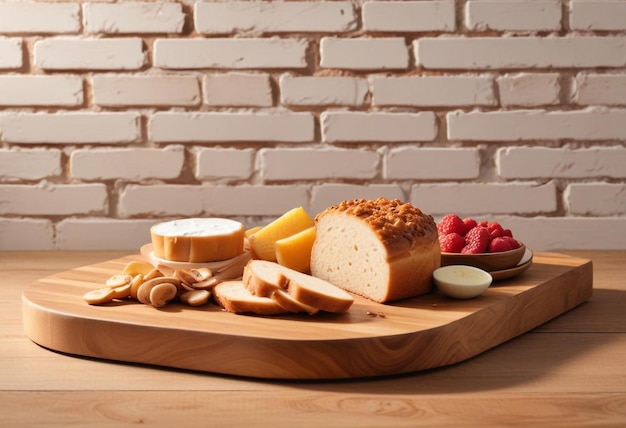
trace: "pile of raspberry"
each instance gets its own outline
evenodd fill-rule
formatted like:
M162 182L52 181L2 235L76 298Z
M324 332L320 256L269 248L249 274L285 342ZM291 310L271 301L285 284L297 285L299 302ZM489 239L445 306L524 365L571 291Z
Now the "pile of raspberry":
M512 250L521 247L520 242L514 239L510 229L505 229L497 222L482 221L478 222L471 218L461 219L457 214L448 214L441 219L437 226L439 235L440 247L442 252L468 254L494 253Z

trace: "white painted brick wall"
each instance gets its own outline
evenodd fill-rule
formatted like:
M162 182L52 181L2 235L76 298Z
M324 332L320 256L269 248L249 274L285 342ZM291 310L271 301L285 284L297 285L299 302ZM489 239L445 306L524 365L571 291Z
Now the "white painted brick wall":
M54 37L36 41L34 45L34 65L44 70L73 70L77 69L92 70L138 70L144 65L145 59L141 38L97 39L85 39L65 37Z
M363 198L364 199L375 199L379 197L385 197L389 199L399 199L405 201L407 200L405 193L399 185L395 184L379 184L363 185L336 183L326 183L315 187L312 192L310 214L315 215L322 211L327 207L339 203L344 200Z
M354 39L331 37L325 37L321 39L320 53L321 59L320 63L322 68L334 68L354 70L397 69L407 69L409 60L408 49L404 39L400 37L376 38L360 38Z
M333 105L360 106L365 104L368 91L368 84L366 80L362 78L343 76L296 76L289 74L283 74L279 81L281 97L281 103L285 105L302 106Z
M436 116L431 112L409 113L398 113L376 112L370 113L362 112L328 111L321 114L322 138L324 142L332 143L343 142L406 142L431 141L436 137L437 131Z
M82 104L84 99L83 90L83 81L80 76L66 75L43 76L39 75L34 76L14 75L0 75L0 106L78 106Z
M492 76L428 76L400 77L374 76L372 80L373 103L378 106L468 106L479 105L492 106L497 104L494 92L494 85Z
M186 16L182 13L182 5L178 3L156 2L139 2L132 1L124 3L83 3L83 11L85 30L90 33L118 34L131 33L181 33Z
M496 158L498 173L501 177L509 179L522 179L551 177L560 178L606 177L620 179L626 178L626 149L621 146L586 148L579 149L534 147L510 147L498 149Z
M297 149L281 148L277 149L263 149L260 154L262 178L266 180L306 180L344 178L351 179L372 179L377 175L380 156L376 152L365 150L353 150L326 148Z
M469 29L481 31L487 30L506 31L555 31L561 29L561 2L557 0L468 0L465 4L465 23Z
M221 39L157 39L154 44L154 62L155 66L166 69L203 69L207 68L244 69L303 68L307 66L306 53L308 42L303 39L259 38L249 38L233 39L223 38Z
M121 179L135 181L150 179L174 179L180 175L184 164L185 153L183 146L168 146L163 149L145 148L123 148L79 149L72 151L70 159L70 173L71 177L84 180L102 180Z
M305 32L343 32L356 29L357 20L353 4L347 1L317 2L303 1L273 2L228 1L230 2L195 2L195 25L198 32L211 34L230 33L240 32L246 34L277 33L292 32L296 33Z
M417 64L427 69L467 69L471 70L482 69L560 68L609 67L624 67L626 63L626 37L591 37L581 36L544 38L531 36L529 37L470 37L424 38L413 41Z
M444 215L448 213L457 213L463 217L473 215L506 214L512 212L523 214L545 214L554 212L557 208L556 197L556 186L551 182L544 184L533 182L515 182L511 183L434 183L416 184L411 187L410 202L429 213Z
M175 113L163 112L152 115L149 128L152 140L158 142L204 142L209 141L218 142L269 141L302 142L312 141L314 134L314 123L313 116L309 113L194 113Z
M201 104L200 84L198 79L194 76L174 76L170 75L158 76L110 75L97 74L92 77L92 84L93 100L96 105L116 107L125 106L194 106Z
M561 87L558 73L516 73L514 74L506 74L498 77L497 81L500 97L501 106L512 106L529 107L559 104Z
M292 0L288 1L146 0L92 1L23 0L0 2L0 249L136 250L149 240L149 226L175 217L220 216L243 221L247 227L265 224L294 207L302 206L312 215L344 199L387 197L410 201L436 218L452 212L503 221L534 251L626 247L626 0Z
M60 221L56 228L56 248L60 250L96 250L100 251L113 250L127 250L134 252L143 245L150 242L150 227L159 221L149 219L145 220L136 219L130 220L107 219L86 217L88 218L71 218Z
M108 203L108 195L106 185L97 183L91 184L53 184L45 182L37 185L11 184L0 186L0 215L63 215L86 214L105 214Z
M15 37L4 37L0 36L0 69L16 69L22 66L23 55L22 50L22 39Z
M80 5L69 2L51 3L46 3L39 1L25 1L23 2L11 1L0 2L0 34L15 33L77 33L80 29Z
M584 105L626 105L626 74L608 74L586 73L580 73L576 76L574 92L574 99L577 104Z
M455 2L451 0L436 0L432 1L365 1L362 6L363 24L364 30L375 32L425 32L436 31L447 32L452 31L456 28L455 13Z
M235 186L209 185L202 188L205 195L204 211L209 216L270 216L275 218L295 207L302 206L305 210L309 210L309 199L307 187L302 185L241 185Z
M590 108L585 110L563 111L524 110L510 111L484 112L456 112L448 113L448 138L452 140L490 141L555 140L598 140L621 139L626 138L626 110L612 109L598 109Z
M74 143L78 144L97 143L122 143L133 142L139 139L141 132L138 113L127 112L103 112L99 113L91 112L69 112L67 113L0 113L0 126L2 141L8 142L33 144L42 143Z
M224 74L211 74L204 76L203 81L205 103L212 106L247 106L268 107L273 105L273 97L270 79L270 75L266 73L259 74L245 73L228 73Z
M0 251L17 251L40 250L51 250L55 249L54 242L54 225L52 221L43 219L24 219L9 218L0 220Z
M626 2L618 0L570 0L570 26L573 30L606 31L624 31L626 28L626 23L625 19L626 13Z
M384 177L388 179L433 180L447 179L453 180L476 179L480 173L480 151L475 148L437 148L415 147L392 148L385 156L384 171Z
M151 185L130 184L121 189L117 210L118 215L123 218L145 215L194 217L202 214L203 208L203 202L205 195L201 186L193 185L157 184Z
M61 151L57 149L19 149L0 149L0 181L35 180L59 176L62 172L61 161Z
M228 179L241 180L248 179L252 174L254 170L255 150L251 149L242 149L218 148L202 148L197 151L196 156L196 162L195 175L197 179L202 180Z
M568 185L564 193L565 201L571 213L577 215L588 215L601 216L622 215L626 214L626 185L623 183L608 183L599 182L595 183L575 183Z

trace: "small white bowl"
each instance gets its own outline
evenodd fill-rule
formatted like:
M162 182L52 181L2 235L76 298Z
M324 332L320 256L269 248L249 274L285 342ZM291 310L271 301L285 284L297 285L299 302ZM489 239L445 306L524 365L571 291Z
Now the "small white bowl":
M475 267L463 265L450 265L436 269L433 274L434 281L438 288L449 297L460 299L470 299L478 296L485 292L492 282L493 278L489 273L481 269Z

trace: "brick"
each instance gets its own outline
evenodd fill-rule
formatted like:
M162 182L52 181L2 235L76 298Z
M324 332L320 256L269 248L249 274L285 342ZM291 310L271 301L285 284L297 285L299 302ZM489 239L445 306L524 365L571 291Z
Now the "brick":
M373 104L380 106L458 106L495 105L497 101L494 94L493 81L492 76L427 76L393 77L372 77Z
M255 150L251 149L209 148L200 148L196 154L196 162L195 175L198 180L216 179L246 179L250 178L254 170Z
M152 115L149 126L152 140L158 142L244 142L259 141L308 142L314 139L314 116L310 113L229 113L225 112L213 113L188 113L158 112Z
M207 214L217 216L230 216L234 215L247 216L280 216L292 208L302 206L306 211L308 208L308 190L306 186L300 185L270 185L264 186L258 185L225 186L217 185L203 186L206 197L204 209Z
M573 183L568 185L564 193L565 203L570 213L576 215L609 216L622 215L626 214L626 183Z
M83 104L83 82L81 76L59 75L52 76L30 75L4 75L0 77L0 106L77 106Z
M573 96L574 102L580 105L626 105L626 74L605 74L581 73L576 76L575 85L575 90Z
M195 106L201 103L200 85L198 79L194 76L176 76L172 75L162 76L154 76L104 75L99 74L92 77L92 84L93 100L96 105L112 106Z
M453 0L437 0L433 1L367 1L362 5L363 29L367 31L386 32L427 32L436 31L449 32L455 30L455 4Z
M61 175L62 171L61 162L61 151L56 149L41 149L0 149L0 180L37 180L49 177L53 177Z
M626 149L620 146L602 147L576 149L560 148L532 147L509 147L499 149L496 154L496 165L499 176L509 179L522 178L575 178L598 177L626 178Z
M196 30L201 33L218 34L229 33L250 34L292 32L296 33L307 32L344 32L356 29L357 19L355 11L351 2L344 1L322 2L295 1L289 2L266 2L231 1L227 2L199 2L195 3L194 17Z
M142 46L142 38L88 39L62 37L44 39L34 42L34 65L45 70L135 70L139 69L144 65L145 57Z
M212 38L210 39L157 39L154 43L154 66L166 69L221 69L242 69L251 68L264 69L287 68L299 69L307 66L306 51L309 43L302 39L254 38L224 38Z
M309 212L314 216L328 207L339 203L344 200L348 200L361 198L368 199L376 199L380 197L386 197L389 199L399 199L405 202L406 198L404 192L400 186L396 184L376 184L364 185L333 183L327 183L314 186L311 198L311 207Z
M345 38L323 37L321 41L320 52L321 58L320 65L324 68L333 68L359 70L407 69L409 61L408 49L403 37L375 38L355 38L349 39Z
M124 3L85 3L83 7L85 27L86 32L93 33L113 34L134 33L181 33L185 22L185 15L182 10L182 5L178 3L172 3L160 2L156 3L131 1Z
M0 251L23 251L46 250L54 250L54 229L53 224L50 220L40 219L0 219Z
M571 0L570 5L570 27L572 30L605 31L621 31L626 30L626 2L622 1L608 0Z
M579 68L602 67L624 67L626 63L626 37L595 37L573 36L544 38L540 37L473 37L421 38L414 41L416 64L428 69L511 69L534 68Z
M471 30L483 31L487 30L506 31L553 31L561 29L561 2L557 0L515 0L511 1L491 0L469 0L465 5L465 24Z
M450 179L469 179L478 178L480 171L480 151L475 148L438 148L416 147L391 148L385 157L383 173L384 179L412 179L427 180Z
M316 148L312 149L302 148L279 148L275 149L264 149L260 151L261 169L261 175L264 180L305 180L338 178L357 179L365 179L374 178L377 174L380 157L378 153L372 151L339 149L326 149Z
M321 114L322 134L323 141L331 143L342 142L394 142L433 141L437 134L437 126L435 114L431 112L410 113L364 112L349 112L341 111L327 112Z
M121 179L137 181L145 179L172 179L180 176L184 163L185 155L183 146L170 146L163 149L153 148L112 148L100 149L94 148L72 150L70 157L70 175L75 178L86 180L102 180Z
M58 250L92 250L103 251L126 250L138 253L142 245L150 242L149 228L160 221L153 219L144 220L140 219L124 220L94 217L96 218L76 218L64 219L56 225L56 244Z
M80 31L80 5L67 2L61 3L27 2L4 2L0 3L0 33L8 34L13 33L76 33Z
M202 187L197 185L185 185L163 184L143 185L129 184L123 188L120 192L117 211L119 216L123 218L138 216L197 216L201 214L203 210L203 201L205 197L205 193Z
M0 35L0 69L16 69L22 67L23 62L22 45L22 38L15 38L1 37Z
M2 140L6 142L23 143L44 143L48 144L67 143L87 144L92 143L124 143L137 141L141 135L139 115L135 113L123 113L103 112L99 113L85 112L72 112L68 113L0 113L0 127Z
M368 91L368 84L366 79L354 77L342 76L296 76L288 74L283 74L279 81L281 97L281 103L285 105L303 106L332 105L359 106L365 104Z
M527 183L440 183L415 184L411 188L410 202L427 213L444 215L450 213L456 213L463 217L469 215L482 215L516 213L533 214L554 212L557 207L556 186L551 182L544 184L531 182Z
M273 105L273 97L269 74L264 73L260 74L246 73L227 73L225 74L213 74L205 75L203 79L204 97L206 104L213 106L248 106L267 107Z
M515 74L508 74L498 77L497 81L500 97L501 106L523 106L528 107L559 104L560 102L559 96L561 87L559 81L559 73L519 73Z
M67 215L101 213L106 212L108 196L106 186L102 184L59 184L41 183L37 185L24 185L20 184L0 186L0 213L12 215Z
M623 124L626 120L626 110L615 110L589 108L585 110L571 111L534 111L528 110L488 112L452 112L447 114L448 128L448 136L449 140L484 141L562 140L568 139L577 140L593 140L622 139L626 138L626 128Z
M623 250L626 239L626 217L590 217L586 218L580 217L546 217L536 216L531 218L521 218L517 217L503 220L526 245L534 251L574 250L583 249Z

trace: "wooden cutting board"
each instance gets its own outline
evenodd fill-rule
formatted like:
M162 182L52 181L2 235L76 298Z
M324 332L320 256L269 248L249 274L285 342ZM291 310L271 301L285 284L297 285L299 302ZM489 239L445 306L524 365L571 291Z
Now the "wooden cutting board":
M384 305L358 297L348 313L265 317L230 314L211 304L198 309L174 303L160 309L130 301L113 302L102 306L88 306L81 297L86 291L101 287L107 278L120 272L128 261L143 259L139 254L51 275L28 286L23 293L23 316L25 331L29 338L44 347L66 353L98 358L260 378L285 379L328 379L369 377L412 372L457 363L474 356L532 329L588 300L592 293L592 261L551 253L534 254L533 265L520 276L496 283L478 298L470 300L453 300L436 291L425 296Z

